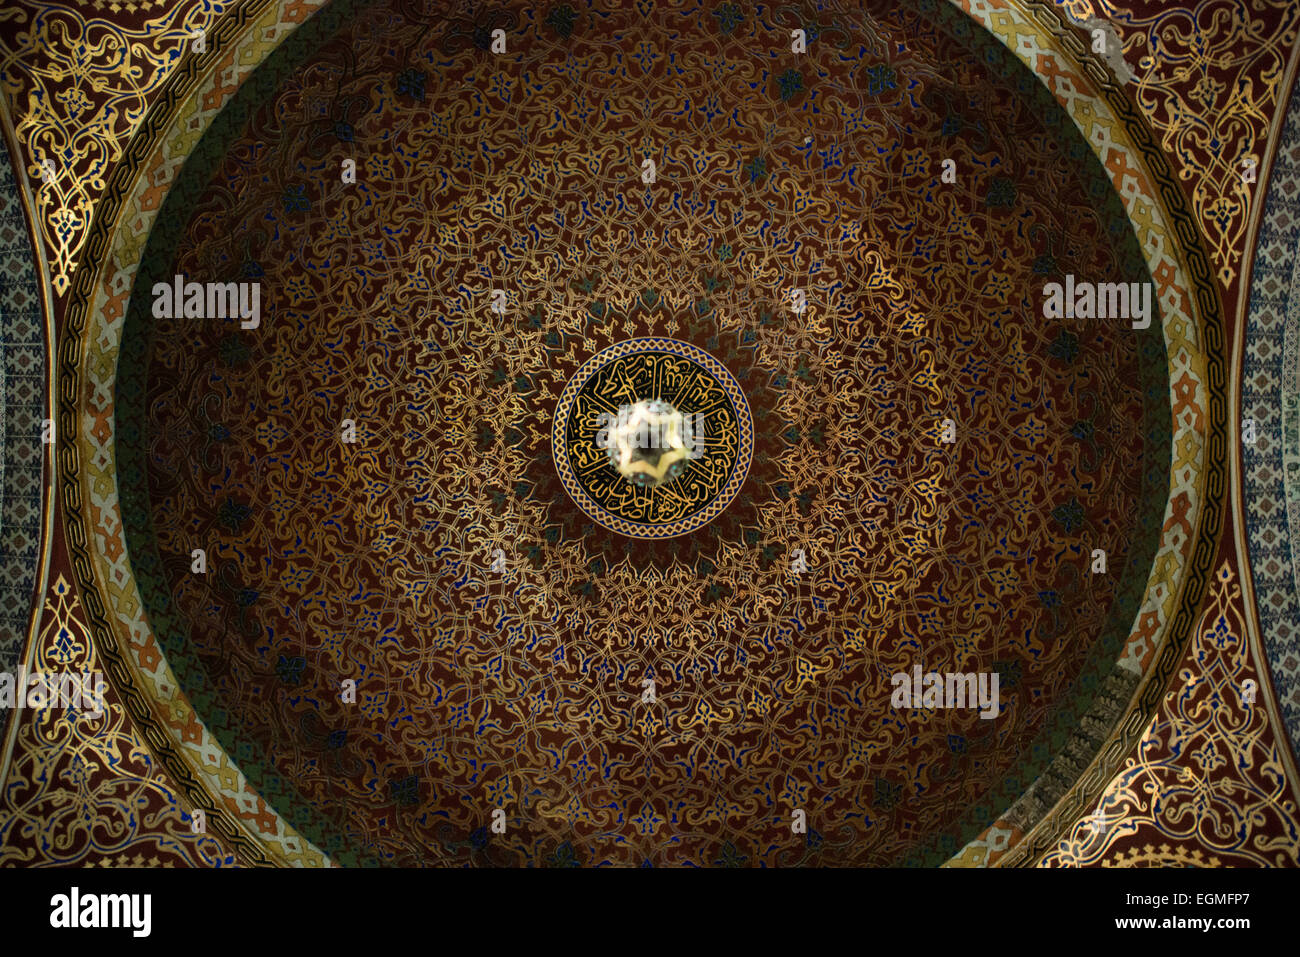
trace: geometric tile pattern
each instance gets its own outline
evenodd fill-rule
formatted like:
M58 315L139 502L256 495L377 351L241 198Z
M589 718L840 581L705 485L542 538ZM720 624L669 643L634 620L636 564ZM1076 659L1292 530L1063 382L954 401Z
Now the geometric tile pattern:
M1300 97L1292 95L1269 181L1267 198L1259 231L1246 321L1241 400L1243 441L1243 503L1259 619L1277 697L1292 743L1300 742L1300 468L1300 110ZM1253 421L1254 441L1250 442L1249 427Z
M34 257L27 230L19 184L6 151L0 150L0 671L11 671L16 665L27 638L35 593L41 546L44 445L42 431L47 396L44 321Z

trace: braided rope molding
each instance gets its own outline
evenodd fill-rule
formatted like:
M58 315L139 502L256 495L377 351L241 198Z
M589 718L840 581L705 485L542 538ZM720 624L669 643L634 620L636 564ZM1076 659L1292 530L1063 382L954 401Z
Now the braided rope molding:
M1076 61L1123 125L1152 178L1165 216L1172 225L1190 281L1205 338L1201 351L1206 360L1207 410L1206 454L1199 521L1181 595L1152 668L1147 669L1136 698L1124 718L1110 729L1108 740L1085 773L1030 832L998 862L998 866L1031 866L1063 840L1075 823L1089 814L1154 716L1168 684L1187 649L1198 611L1209 588L1212 564L1222 534L1227 491L1227 384L1224 351L1224 308L1198 226L1168 162L1157 145L1149 125L1072 25L1068 24L1048 0L1026 0L1029 15Z
M234 44L273 4L273 0L241 0L205 33L205 53L196 55L189 47L141 122L111 174L98 205L70 286L64 333L58 346L57 467L68 553L94 644L114 687L152 753L194 809L201 809L226 849L239 855L242 864L268 867L275 863L264 847L238 819L224 811L189 766L153 713L150 703L132 679L124 649L120 646L102 603L90 557L90 543L80 485L78 400L84 336L94 289L109 250L110 239L135 177L171 122L174 113L194 91L200 80L215 68L228 44Z

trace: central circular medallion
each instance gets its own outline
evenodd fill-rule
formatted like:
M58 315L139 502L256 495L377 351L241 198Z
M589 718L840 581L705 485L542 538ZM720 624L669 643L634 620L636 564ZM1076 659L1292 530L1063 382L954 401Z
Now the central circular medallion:
M638 338L615 344L588 359L566 385L558 401L552 432L554 458L564 489L583 512L603 526L628 537L651 539L670 538L691 532L719 516L742 487L752 459L754 434L750 409L736 380L722 363L690 343L665 338Z

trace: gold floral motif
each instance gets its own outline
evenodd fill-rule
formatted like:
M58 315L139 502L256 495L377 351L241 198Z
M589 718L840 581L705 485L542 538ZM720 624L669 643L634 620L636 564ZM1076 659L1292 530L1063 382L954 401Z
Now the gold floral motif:
M1167 694L1155 718L1089 815L1079 822L1057 848L1039 861L1042 866L1119 866L1189 864L1193 866L1294 866L1300 862L1300 813L1278 749L1286 734L1278 727L1269 732L1269 714L1261 696L1253 702L1244 682L1265 683L1260 664L1249 651L1241 608L1241 588L1229 563L1221 564L1174 689ZM1189 844L1205 849L1192 855Z
M100 716L73 707L21 710L12 763L0 794L0 866L59 863L89 866L210 866L236 863L213 836L193 834L188 815L123 708L107 702ZM93 647L80 603L68 581L60 574L50 587L44 603L44 618L31 672L95 673L103 667Z
M7 22L13 46L0 46L0 81L32 185L56 295L66 294L109 170L118 162L126 145L155 94L180 61L187 40L208 28L230 4L185 2L166 10L166 4L140 3L126 6L148 11L157 6L162 13L133 29L56 3L23 3L0 10L0 22ZM123 5L95 3L94 8L114 12ZM23 26L11 33L15 21Z
M1235 283L1245 245L1251 203L1257 200L1267 137L1277 109L1282 80L1300 28L1300 7L1290 0L1245 3L1234 0L1204 0L1188 7L1154 7L1158 12L1144 15L1108 0L1069 0L1065 10L1078 24L1097 18L1111 22L1123 45L1125 62L1136 76L1126 88L1140 111L1158 134L1163 151L1175 159L1216 265L1218 279L1226 289ZM1252 162L1257 171L1253 183L1245 168Z

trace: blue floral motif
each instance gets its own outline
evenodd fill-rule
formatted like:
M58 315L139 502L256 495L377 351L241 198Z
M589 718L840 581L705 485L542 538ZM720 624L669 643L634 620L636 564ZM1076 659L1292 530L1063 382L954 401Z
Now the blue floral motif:
M997 177L992 182L986 200L987 205L992 208L1009 208L1015 204L1017 196L1017 191L1013 181L1004 177Z
M299 684L306 666L306 658L301 656L289 657L280 655L276 667L276 674L284 685L295 686Z
M886 64L876 64L867 69L868 85L868 94L878 96L889 90L896 90L896 72Z
M1071 533L1083 524L1084 512L1082 505L1073 497L1069 503L1059 506L1053 510L1052 515L1055 520L1062 525L1067 533Z
M229 529L233 534L238 534L243 524L251 514L251 508L238 502L232 498L227 498L218 509L218 523L222 526Z
M748 861L748 856L743 854L730 840L723 844L718 856L714 862L715 866L727 868L736 868L743 867Z
M571 36L577 15L573 8L567 4L561 4L552 10L544 22L553 29L561 36L567 38Z
M396 90L398 94L411 97L420 102L425 98L426 84L426 77L424 73L415 69L408 69L397 75Z
M789 100L805 88L800 72L790 68L778 78L779 89L782 100Z
M310 201L306 194L306 187L302 184L294 184L286 187L282 195L282 203L286 212L304 212L310 210Z
M567 841L560 845L553 853L547 856L546 862L549 867L558 868L576 868L582 866L571 843Z
M1073 363L1079 352L1078 338L1068 331L1062 331L1053 342L1049 349L1049 353L1052 357L1060 359L1068 364Z
M731 34L744 19L744 15L735 3L724 3L713 10L713 16L717 18L720 30L724 34Z
M412 806L419 803L419 779L417 775L411 775L404 778L391 780L389 784L390 796L394 803L405 806Z

